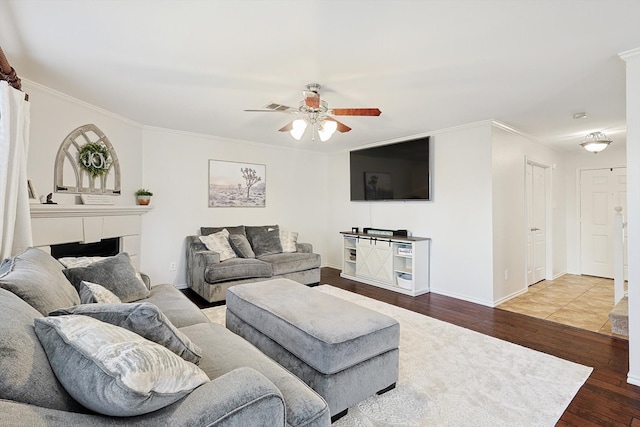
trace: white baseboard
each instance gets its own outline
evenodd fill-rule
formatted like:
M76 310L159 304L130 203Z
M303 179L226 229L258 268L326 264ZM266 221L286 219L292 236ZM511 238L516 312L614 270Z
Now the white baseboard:
M449 297L481 305L493 308L494 306L493 302L486 301L473 298L469 298L469 297L453 293L431 288L430 291L432 293Z
M183 283L174 285L177 289L181 290L183 289L187 289L188 287L186 283Z
M507 301L523 294L527 293L528 289L528 287L526 288L521 290L513 293L494 302L494 303L493 307L497 307L499 305Z
M640 386L640 377L633 375L630 373L628 373L627 379L627 383L638 386Z

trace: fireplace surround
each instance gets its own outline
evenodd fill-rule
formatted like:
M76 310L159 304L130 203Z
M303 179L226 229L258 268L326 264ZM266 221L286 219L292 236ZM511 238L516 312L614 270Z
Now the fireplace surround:
M77 244L78 250L83 250L82 244L92 244L84 249L96 247L98 242L109 239L115 239L117 244L116 253L124 252L128 253L134 266L139 269L141 216L152 208L148 206L78 205L31 205L31 222L33 238L33 246L55 255L57 248L52 251L52 246L67 244ZM76 256L83 256L78 251Z

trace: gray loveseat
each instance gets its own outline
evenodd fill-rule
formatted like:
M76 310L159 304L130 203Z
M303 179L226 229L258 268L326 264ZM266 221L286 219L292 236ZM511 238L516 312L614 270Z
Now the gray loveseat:
M250 226L239 225L226 227L202 227L200 236L186 236L186 277L188 287L209 302L223 301L226 296L226 290L232 285L267 280L271 278L287 278L306 285L318 284L320 279L320 255L313 253L312 244L297 242L297 235L287 241L284 233L278 225ZM209 249L201 239L201 236L209 236L222 232L227 229L229 244L232 251L231 258L221 260L221 252Z
M278 426L329 426L330 416L326 402L305 384L244 340L220 325L210 322L197 307L172 285L149 286L149 280L135 284L139 296L146 295L132 303L114 304L81 304L76 289L78 275L93 273L112 266L120 284L131 280L124 271L132 268L126 253L96 263L89 267L64 269L63 265L46 253L38 249L31 248L16 257L4 260L0 266L0 426L86 426ZM97 413L79 404L73 390L69 391L67 380L54 366L82 379L87 367L81 364L56 362L56 355L44 344L40 326L46 320L65 318L84 320L85 316L45 316L50 312L66 314L82 308L110 307L157 307L161 313L157 319L166 317L184 339L200 351L198 366L209 379L175 402L156 410L136 416L110 416ZM88 381L88 400L99 401L112 390L101 387L100 382ZM126 299L137 297L115 288Z

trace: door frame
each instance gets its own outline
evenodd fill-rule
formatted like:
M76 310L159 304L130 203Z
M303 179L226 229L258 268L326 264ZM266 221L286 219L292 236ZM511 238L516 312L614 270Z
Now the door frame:
M526 177L528 164L540 167L544 169L545 201L545 272L545 276L544 280L553 280L553 201L552 172L555 168L555 165L550 165L525 155L524 168L524 195L525 201L524 224L524 230L525 260L524 267L525 287L528 288L528 284L527 267L529 254L527 244L528 234L530 231L527 224L527 216L528 190Z
M627 168L626 164L621 165L607 166L602 166L580 167L576 168L576 184L575 188L576 196L575 222L576 226L576 259L578 267L578 274L582 276L582 256L581 223L581 175L582 171L608 169L623 168ZM622 215L625 215L624 211ZM611 214L613 217L613 212Z

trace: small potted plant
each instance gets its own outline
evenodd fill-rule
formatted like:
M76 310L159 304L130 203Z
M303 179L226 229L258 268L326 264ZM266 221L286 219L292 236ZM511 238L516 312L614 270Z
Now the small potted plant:
M153 193L147 189L140 189L136 191L136 193L137 201L138 205L148 205L150 202L151 196L153 196Z

